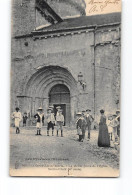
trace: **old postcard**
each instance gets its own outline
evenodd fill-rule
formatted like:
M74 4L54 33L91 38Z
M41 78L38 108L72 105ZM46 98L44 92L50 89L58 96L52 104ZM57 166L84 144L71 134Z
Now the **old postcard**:
M11 68L11 89L10 156L10 176L34 176L57 177L119 177L120 153L120 81L121 51L121 0L12 0L12 29Z

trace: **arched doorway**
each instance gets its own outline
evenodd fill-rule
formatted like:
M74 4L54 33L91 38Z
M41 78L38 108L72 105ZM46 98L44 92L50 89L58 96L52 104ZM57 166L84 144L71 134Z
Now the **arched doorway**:
M54 110L55 116L57 111L56 107L58 106L62 106L60 107L62 108L65 121L64 125L69 125L70 123L70 117L71 119L70 114L71 114L70 107L70 92L67 86L63 84L56 84L56 85L52 87L49 93L49 105L53 105L54 106Z
M36 71L27 81L24 86L22 95L18 97L17 98L23 110L30 114L31 118L33 117L39 107L42 106L44 110L44 113L47 114L47 109L50 105L54 105L55 108L57 105L61 105L61 106L65 113L64 112L65 118L65 125L71 125L74 121L76 112L78 108L78 93L77 82L69 70L66 68L58 66L53 66L49 65L51 66L45 66Z

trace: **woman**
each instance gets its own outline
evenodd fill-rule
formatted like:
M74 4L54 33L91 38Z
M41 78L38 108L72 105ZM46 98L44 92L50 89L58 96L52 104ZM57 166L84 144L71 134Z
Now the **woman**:
M106 116L104 114L105 111L104 110L100 110L101 116L99 126L99 131L98 142L98 146L101 147L110 147L110 140L108 132L108 128L106 124Z
M19 134L20 132L20 128L19 130L21 119L22 121L22 117L21 112L20 113L18 106L16 109L16 112L13 112L12 118L15 120L16 134Z

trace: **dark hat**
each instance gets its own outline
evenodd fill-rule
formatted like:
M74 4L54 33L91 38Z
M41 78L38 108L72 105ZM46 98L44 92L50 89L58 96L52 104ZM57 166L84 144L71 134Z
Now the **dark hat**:
M91 111L91 109L87 109L86 112L89 111Z
M117 117L117 115L115 114L112 115L115 117Z
M100 111L100 113L104 113L105 112L102 108Z
M27 112L24 112L24 114L27 114Z
M17 106L16 109L16 110L20 110Z
M83 110L82 113L87 111Z

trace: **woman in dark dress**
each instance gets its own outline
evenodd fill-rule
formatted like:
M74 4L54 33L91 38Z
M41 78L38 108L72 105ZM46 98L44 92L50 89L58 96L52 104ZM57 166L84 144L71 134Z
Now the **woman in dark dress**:
M108 128L106 124L106 116L104 114L104 110L100 110L101 116L99 126L99 131L98 142L98 146L101 147L110 147L110 140L108 132Z

